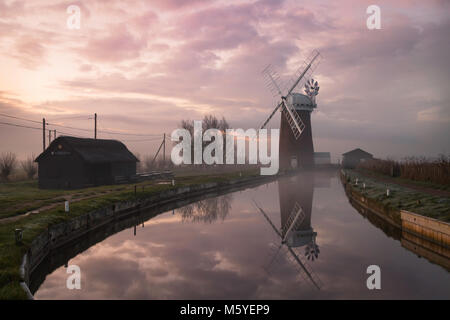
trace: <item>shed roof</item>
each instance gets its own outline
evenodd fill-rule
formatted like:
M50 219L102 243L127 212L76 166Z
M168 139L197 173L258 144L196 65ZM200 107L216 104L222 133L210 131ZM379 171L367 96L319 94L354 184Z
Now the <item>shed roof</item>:
M364 158L372 158L373 156L373 155L359 148L357 148L355 149L350 151L343 154L343 156L352 156Z
M36 163L43 159L46 155L50 154L54 148L51 147L58 144L66 145L74 152L78 154L85 161L91 163L120 162L137 162L139 161L127 148L122 142L115 140L79 138L68 136L60 136L52 142L48 148L35 159Z

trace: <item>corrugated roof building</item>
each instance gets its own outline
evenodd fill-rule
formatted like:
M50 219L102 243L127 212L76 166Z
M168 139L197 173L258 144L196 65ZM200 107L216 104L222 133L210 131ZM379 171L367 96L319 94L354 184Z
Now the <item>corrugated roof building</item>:
M38 164L39 188L45 188L66 189L79 188L109 184L113 184L119 180L129 180L136 175L136 164L139 160L131 153L123 143L116 140L90 139L62 136L54 140L44 152L38 156L35 160Z
M358 163L368 160L373 158L373 155L359 148L352 150L343 154L342 166L345 168L355 168Z

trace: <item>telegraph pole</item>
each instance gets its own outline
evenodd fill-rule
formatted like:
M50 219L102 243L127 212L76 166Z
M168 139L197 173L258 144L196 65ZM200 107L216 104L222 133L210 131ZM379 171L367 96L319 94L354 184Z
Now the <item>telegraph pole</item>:
M165 153L166 147L165 149L166 143L166 135L164 132L163 149L163 162L165 167L166 161Z
M48 139L49 137L49 147L51 143L51 130L49 129L48 131L49 135Z
M43 118L43 151L45 151L46 147L46 133L45 124L46 126L45 122L45 118Z
M56 128L54 131L54 139L56 139Z
M95 129L94 138L97 139L97 113L95 113L95 118L94 116L95 122Z

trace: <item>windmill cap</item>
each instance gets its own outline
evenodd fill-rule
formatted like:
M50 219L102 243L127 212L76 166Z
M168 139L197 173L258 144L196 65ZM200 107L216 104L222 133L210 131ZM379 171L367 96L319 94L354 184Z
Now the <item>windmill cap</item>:
M316 104L314 104L310 97L306 95L298 93L293 93L288 96L287 101L289 104L293 105L294 108L299 110L304 109L311 109L316 107Z

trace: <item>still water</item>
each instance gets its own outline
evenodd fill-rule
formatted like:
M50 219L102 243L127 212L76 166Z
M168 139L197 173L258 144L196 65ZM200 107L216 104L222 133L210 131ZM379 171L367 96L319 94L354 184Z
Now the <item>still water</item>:
M121 231L96 244L68 261L68 265L78 265L81 270L81 290L70 290L66 288L67 268L61 266L48 275L35 294L36 299L319 299L359 299L450 298L450 272L406 249L398 238L389 235L389 231L363 216L349 203L336 172L311 172L281 179L258 187L203 200L184 207L160 214L137 227ZM381 269L381 290L367 290L366 281L369 276L366 272L369 265L378 265Z

